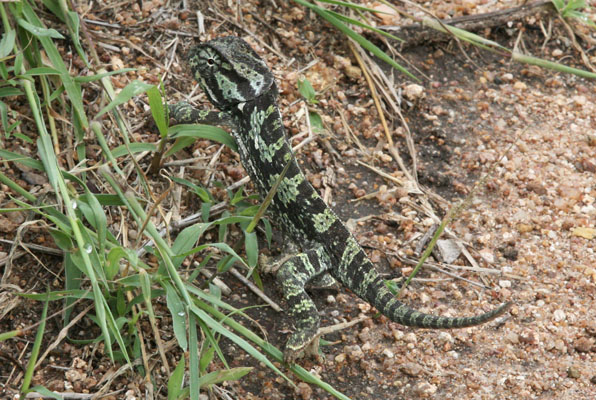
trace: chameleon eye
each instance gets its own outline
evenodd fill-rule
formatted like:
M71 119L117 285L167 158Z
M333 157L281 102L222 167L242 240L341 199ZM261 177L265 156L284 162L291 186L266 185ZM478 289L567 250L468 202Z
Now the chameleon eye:
M215 65L215 60L213 58L209 58L208 60L207 58L207 63L210 67L211 66Z

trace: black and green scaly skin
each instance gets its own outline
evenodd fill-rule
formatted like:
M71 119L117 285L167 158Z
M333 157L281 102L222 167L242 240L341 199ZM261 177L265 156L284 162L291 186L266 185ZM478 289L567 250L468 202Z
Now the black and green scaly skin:
M222 37L199 45L191 49L188 60L195 78L210 100L232 123L233 131L242 163L261 196L265 197L286 165L291 163L268 209L274 222L281 227L304 251L286 260L277 271L277 278L289 306L290 313L295 319L296 330L287 341L284 358L290 362L315 338L319 325L319 317L315 304L305 291L305 284L331 276L375 307L390 319L403 325L435 329L468 327L481 324L503 314L509 306L507 302L494 310L480 315L456 318L435 316L419 312L400 302L387 288L372 263L344 224L325 203L300 170L286 137L277 103L278 91L271 72L265 63L246 42L236 37ZM170 108L174 119L190 122L194 119L204 119L205 115L184 104Z

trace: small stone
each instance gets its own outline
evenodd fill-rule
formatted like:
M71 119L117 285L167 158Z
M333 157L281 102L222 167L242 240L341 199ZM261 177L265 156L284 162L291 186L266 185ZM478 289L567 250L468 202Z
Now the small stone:
M499 280L499 286L503 288L510 288L512 284L511 285L511 281L507 280Z
M527 85L524 82L518 81L513 84L514 89L522 91L526 89L527 89Z
M449 333L444 331L440 331L438 336L438 340L443 343L454 343L455 340L454 340L453 336Z
M571 233L574 236L576 236L591 240L592 239L596 236L596 229L592 228L584 227L578 227L574 229L573 229Z
M301 382L297 384L296 390L296 394L298 394L303 400L307 400L311 398L312 398L312 393L313 395L312 388L308 384L304 382Z
M490 249L484 248L480 250L479 253L483 260L488 263L494 263L495 259L493 252Z
M405 374L414 377L419 376L423 369L419 364L413 362L409 362L400 366L400 371Z
M506 73L502 75L501 79L505 82L511 82L513 79L513 75L510 73Z
M554 49L552 52L552 56L555 57L560 57L563 53L564 52L560 49Z
M428 398L432 396L436 393L437 389L437 386L426 382L422 382L418 384L413 388L413 392L416 396L414 397L424 398Z
M566 352L566 346L564 341L560 339L557 339L554 344L554 348L562 352Z
M519 341L522 343L526 344L535 345L538 343L538 339L535 332L530 330L524 330L519 336Z
M336 356L335 357L334 359L336 363L341 363L345 361L346 359L346 355L345 353L341 353Z
M351 346L347 346L346 348L346 352L351 359L356 360L362 359L364 357L364 353L359 345L355 345Z
M65 372L65 377L67 381L72 382L82 381L87 377L86 374L78 370L74 369L69 370Z
M89 390L93 388L93 387L97 385L97 381L96 379L92 377L89 377L85 379L83 383L84 387Z
M450 264L454 262L461 254L461 249L458 245L456 241L449 239L445 240L441 239L437 241L437 247L442 257L444 262Z
M581 378L580 377L581 375L579 371L576 367L572 366L570 366L567 371L569 377L575 379Z
M345 72L346 76L353 80L357 80L362 76L362 72L360 68L359 67L350 65L345 68Z
M59 391L64 391L65 384L63 380L59 379L55 379L50 381L45 385L49 390L54 391L61 392Z
M580 106L578 107L584 106L587 102L587 101L586 97L582 95L577 95L579 96L573 96L572 99L575 106Z
M394 354L390 349L386 348L385 348L382 353L385 357L390 358L394 358Z
M564 311L560 309L557 309L553 314L554 320L558 322L566 319L566 316Z
M412 331L404 336L404 341L408 343L417 343L417 338L416 336Z
M329 304L335 304L336 302L336 300L334 296L332 295L328 295L326 299L326 302Z
M574 348L579 352L587 352L591 351L594 345L594 341L591 339L585 337L581 337L574 342Z
M371 340L370 333L370 329L366 327L359 333L358 332L358 337L360 340L360 341L364 343L369 341Z
M425 97L424 88L423 86L415 84L410 84L405 87L404 91L404 95L408 100L412 101L416 101Z
M519 342L519 336L514 332L509 332L505 337L508 342L514 344L518 344Z
M517 225L517 229L520 233L524 233L531 232L534 228L532 225L524 223L520 223L518 224Z
M535 193L539 195L546 195L547 193L547 189L541 184L537 182L531 182L526 185L526 189Z

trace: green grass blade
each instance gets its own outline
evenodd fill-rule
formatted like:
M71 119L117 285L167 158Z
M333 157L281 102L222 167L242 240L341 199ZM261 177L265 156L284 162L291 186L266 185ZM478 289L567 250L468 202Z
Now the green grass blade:
M161 137L164 138L167 136L168 130L168 121L166 121L166 114L161 93L157 86L154 86L147 91L147 92L151 113L159 132Z
M154 152L157 148L156 143L147 143L139 142L137 143L131 143L127 145L121 145L111 150L111 155L115 158L120 157L131 154L134 154L147 151Z
M10 55L14 49L16 34L16 30L10 29L3 34L0 40L0 59L4 58Z
M26 367L20 391L23 394L29 391L29 389L39 354L43 337L45 330L47 313L49 302L46 296L38 330L34 341L29 360Z
M34 76L51 75L60 75L60 71L54 68L43 66L45 67L38 67L32 68L28 70L23 74L21 75L17 75L17 77L30 77Z
M251 367L238 367L230 369L215 371L209 373L199 378L199 385L202 387L208 387L227 381L238 380L252 371L254 369Z
M186 315L187 315L184 304L172 285L169 282L165 281L161 283L166 290L166 303L172 318L172 325L178 344L182 350L187 351L188 345L186 331Z
M199 346L197 334L197 326L198 324L193 314L189 314L189 342L190 346L189 359L190 387L190 400L199 399L200 386L199 355Z
M13 330L8 332L0 333L0 342L8 340L18 336L22 334L22 331L17 329L18 330Z
M390 65L402 73L415 80L418 81L420 80L403 67L397 63L384 52L371 42L351 29L340 20L328 11L305 0L293 0L296 2L315 11L319 15L346 35L351 38L364 48L372 53L377 57Z
M257 212L246 229L246 232L251 233L254 229L264 214L266 210L273 198L285 176L292 162L288 162L284 168L267 194Z
M390 33L372 26L372 25L367 24L355 19L346 16L331 10L327 10L328 13L330 13L337 18L341 20L350 24L358 26L374 32L389 38L403 43L403 39L400 38L391 34Z
M0 98L3 97L8 97L24 95L22 91L16 88L10 87L3 87L5 88L0 88Z
M176 139L174 143L168 150L164 152L163 157L164 159L169 157L171 156L180 150L187 147L192 145L195 141L196 139L193 137L180 137Z
M36 36L44 48L48 57L54 66L60 73L60 77L77 116L80 120L84 128L88 128L88 121L83 106L81 90L69 73L63 61L62 56L49 36ZM37 16L27 1L21 1L23 14L26 18L28 23L33 26L40 29L45 29L42 22Z
M154 86L138 80L134 80L121 90L112 101L97 114L96 118L98 118L104 114L110 111L119 105L127 102L135 96L136 96L147 91Z
M45 168L43 167L43 163L30 157L21 154L8 151L0 148L0 159L7 161L17 162L25 166L41 171Z
M66 253L64 258L65 288L67 291L80 289L82 280L82 271L78 268L76 266L73 261L70 253ZM77 300L74 298L69 296L64 299L65 310L64 319L64 327L68 324L70 320L70 316L73 311L71 305Z
M434 18L426 17L422 21L423 25L427 26L438 31L445 33L449 32L460 39L482 47L488 49L493 48L508 52L508 49L496 42L462 29L444 24Z
M35 392L40 394L44 396L44 398L52 398L58 400L64 400L64 398L61 394L51 391L48 389L42 386L35 386L31 388L31 392Z
M348 2L341 1L335 0L319 0L320 2L325 3L337 5L353 9L355 10L366 11L373 13L382 14L389 14L386 12L370 8L356 4Z
M247 263L251 271L257 265L259 252L258 251L258 240L256 232L245 232L245 250L247 259Z
M17 18L17 23L24 29L39 39L43 38L66 39L59 32L54 29L49 29L42 26L38 26L31 24L23 19Z
M591 72L571 67L550 61L538 58L531 56L524 55L513 51L511 55L513 60L542 67L566 73L569 73L586 78L596 79L596 73Z
M203 322L212 330L224 336L240 347L259 362L261 362L281 376L289 382L290 382L289 378L284 374L268 359L254 347L241 337L228 330L219 322L215 320L204 311L197 304L193 304L190 308L192 313ZM227 321L227 318L223 318Z
M168 380L168 384L167 385L168 389L167 400L176 400L181 393L182 389L185 367L185 358L183 353L179 362Z
M224 130L215 126L199 124L182 124L173 126L168 129L168 138L191 137L212 140L223 144L235 151L237 151L237 146L235 140Z
M107 217L101 205L95 196L91 193L86 186L85 189L87 195L86 199L90 209L91 213L87 217L88 222L96 229L97 234L97 238L99 246L98 253L103 256L106 245L107 235Z

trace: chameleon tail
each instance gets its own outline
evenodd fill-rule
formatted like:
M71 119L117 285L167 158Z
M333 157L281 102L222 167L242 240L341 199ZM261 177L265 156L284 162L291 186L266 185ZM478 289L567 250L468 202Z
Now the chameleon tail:
M468 317L446 317L436 316L419 312L400 302L387 288L383 280L378 274L373 274L377 276L371 278L363 294L358 294L374 306L383 314L393 321L406 326L425 328L438 329L461 328L479 325L491 320L501 315L507 311L512 303L506 302L495 309L486 313Z

